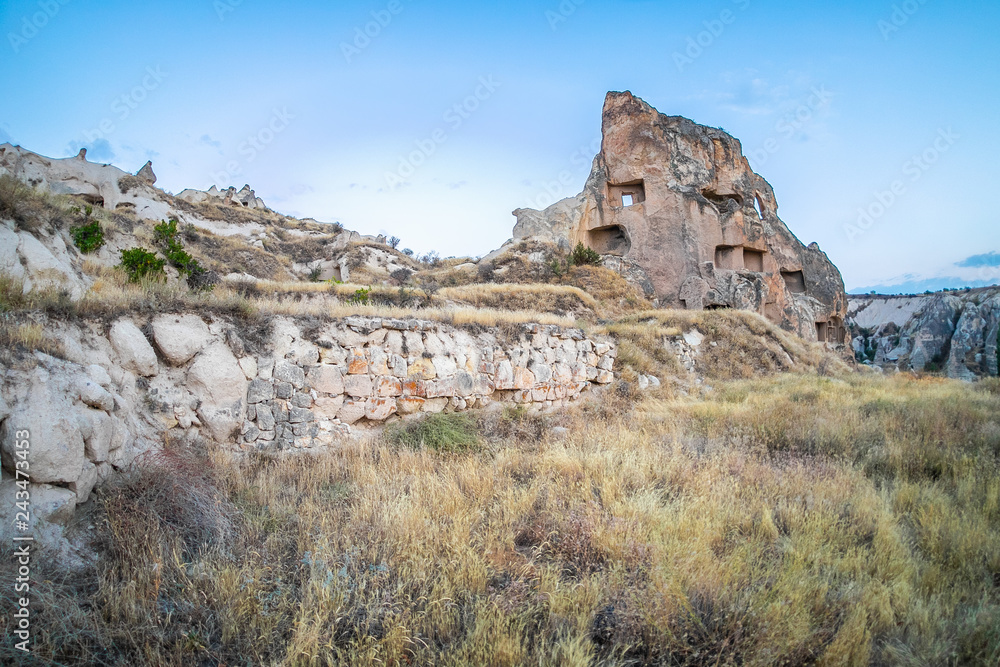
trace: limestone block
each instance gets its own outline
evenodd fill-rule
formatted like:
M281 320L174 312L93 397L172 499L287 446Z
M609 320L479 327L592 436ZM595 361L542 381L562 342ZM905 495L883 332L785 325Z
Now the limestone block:
M211 342L213 338L208 327L200 316L194 315L161 314L153 318L151 326L154 342L168 362L176 366L184 365Z
M130 320L122 319L114 324L109 333L109 339L123 367L146 377L156 375L158 371L158 366L156 354L149 342L140 330Z

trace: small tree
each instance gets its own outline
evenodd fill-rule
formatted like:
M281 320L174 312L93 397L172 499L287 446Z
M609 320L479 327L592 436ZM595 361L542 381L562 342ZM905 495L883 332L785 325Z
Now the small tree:
M595 265L600 265L602 261L601 255L592 249L585 246L580 241L570 255L569 262L572 266Z
M394 249L396 249L401 241L400 237L393 236L388 239L388 245Z

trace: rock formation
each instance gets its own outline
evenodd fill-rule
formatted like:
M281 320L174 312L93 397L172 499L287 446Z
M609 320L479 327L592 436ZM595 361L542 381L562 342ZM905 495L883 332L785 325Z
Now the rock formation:
M1000 286L934 294L890 296L876 295L850 296L847 323L852 334L854 352L859 361L888 369L945 371L949 377L970 380L977 377L998 375L998 353L1000 349Z
M137 173L136 176L150 185L155 185L157 178L152 169L152 161L148 161Z
M245 184L238 192L233 185L221 191L214 185L206 191L191 189L184 189L176 197L192 204L198 204L206 201L224 205L241 206L245 208L269 210L262 199L258 198L249 185Z
M112 165L89 162L86 158L86 149L81 149L76 157L58 159L48 158L11 144L0 144L0 174L7 174L35 188L57 195L74 195L84 199L92 204L112 211L121 208L130 208L141 218L154 220L165 219L172 210L156 188L131 188L129 181L135 181L135 176ZM138 174L139 179L149 183L149 177L156 181L149 163Z
M637 284L663 307L695 309L728 307L755 311L804 338L839 344L846 343L845 317L848 305L840 272L815 244L805 247L777 216L777 203L771 186L751 169L738 140L721 130L698 125L685 118L664 116L629 92L607 95L603 113L603 144L582 194L556 203L544 211L517 209L514 239L538 238L569 248L580 242L604 255L604 263Z

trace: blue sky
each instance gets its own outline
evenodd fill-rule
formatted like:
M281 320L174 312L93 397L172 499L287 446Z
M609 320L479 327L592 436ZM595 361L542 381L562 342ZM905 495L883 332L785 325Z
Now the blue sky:
M52 157L68 156L85 144L91 157L135 172L149 158L165 190L249 183L271 207L285 213L341 223L365 233L388 232L419 253L435 249L443 255L483 255L510 237L515 207L539 207L581 191L599 144L601 106L607 90L630 90L663 112L725 129L741 140L753 167L775 187L782 218L803 242L817 241L841 269L849 289L1000 282L1000 262L967 262L969 257L1000 251L1000 223L992 197L998 177L1000 85L1000 3L926 0L805 3L729 0L699 3L579 0L489 3L382 0L349 3L210 0L136 3L113 0L4 0L0 7L0 137Z

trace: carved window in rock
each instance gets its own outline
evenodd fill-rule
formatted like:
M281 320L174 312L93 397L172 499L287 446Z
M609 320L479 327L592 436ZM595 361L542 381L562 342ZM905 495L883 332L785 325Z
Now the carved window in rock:
M754 200L754 207L756 211L757 215L760 220L764 220L764 212L765 208L760 195L756 193Z
M608 200L612 207L628 207L644 202L646 198L644 184L643 180L638 180L633 182L618 184L608 184Z
M751 249L749 248L743 248L743 261L745 269L756 272L764 272L764 260L765 252Z
M797 271L792 271L782 270L781 274L787 289L793 293L804 293L807 291L803 272L801 270Z
M587 236L587 245L601 255L625 256L631 248L631 242L624 228L619 225L611 225L590 230Z

